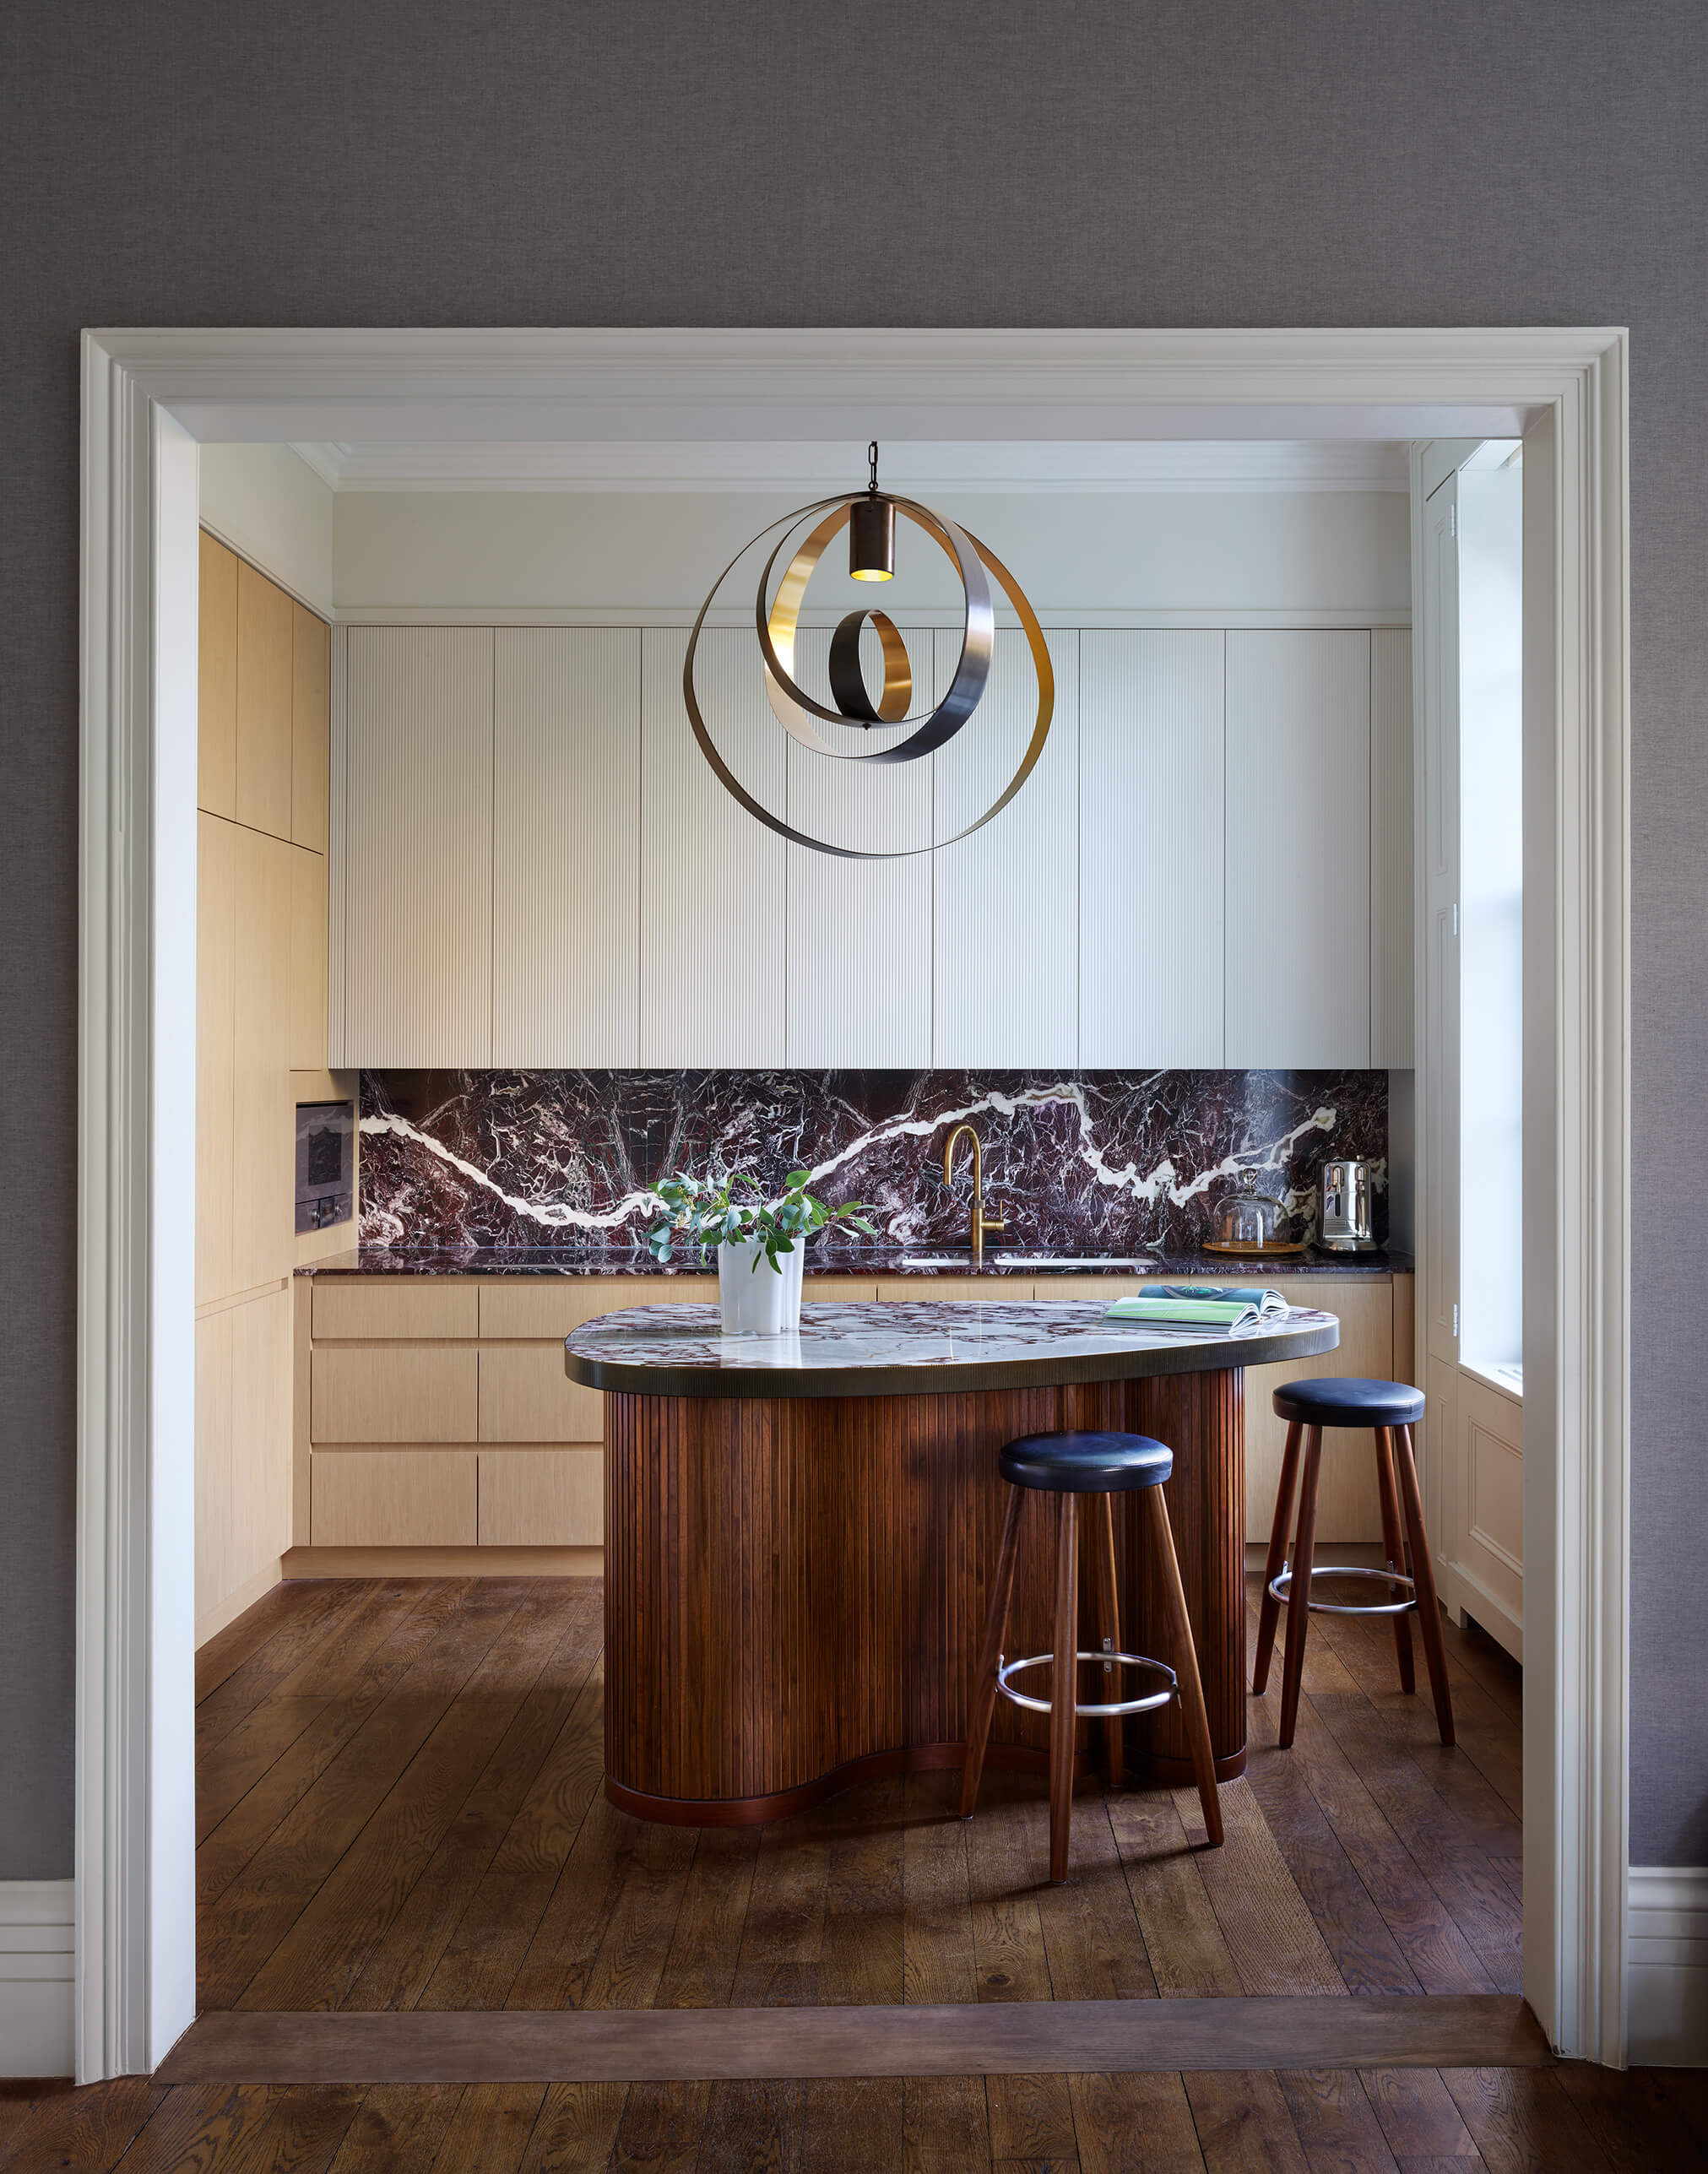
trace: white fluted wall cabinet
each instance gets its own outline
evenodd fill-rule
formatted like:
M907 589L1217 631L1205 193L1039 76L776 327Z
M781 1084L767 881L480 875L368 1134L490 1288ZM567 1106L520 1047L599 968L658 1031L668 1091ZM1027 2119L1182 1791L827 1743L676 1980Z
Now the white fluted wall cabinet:
M1232 631L1227 637L1227 728L1224 1063L1231 1067L1367 1067L1370 1061L1370 636L1369 631Z
M1081 1063L1088 1068L1219 1067L1223 1060L1224 634L1219 630L1087 630L1080 634L1079 990Z
M641 637L637 628L497 629L493 683L492 1059L496 1066L628 1067L639 1062Z

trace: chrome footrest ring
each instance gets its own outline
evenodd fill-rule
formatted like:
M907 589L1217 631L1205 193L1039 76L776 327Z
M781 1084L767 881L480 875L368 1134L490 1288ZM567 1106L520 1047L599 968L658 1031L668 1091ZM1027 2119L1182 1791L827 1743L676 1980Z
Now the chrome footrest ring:
M1076 1662L1125 1666L1147 1671L1167 1680L1163 1689L1136 1699L1109 1703L1076 1703L1073 1710L1076 1716L1111 1717L1152 1710L1171 1702L1178 1694L1175 1671L1152 1657L1104 1649L1076 1653ZM996 1689L1014 1704L1035 1712L1052 1713L1052 1701L1033 1698L1012 1688L1009 1678L1023 1671L1054 1664L1053 1652L1008 1662L1000 1659L996 1674Z
M1335 1603L1307 1597L1307 1611L1349 1616L1395 1616L1413 1610L1417 1605L1414 1580L1396 1570L1347 1566L1316 1565L1312 1571L1312 1583L1324 1578L1362 1579L1405 1588L1405 1598L1380 1603L1354 1604ZM1288 1569L1270 1581L1267 1591L1278 1602L1290 1606L1293 1572Z

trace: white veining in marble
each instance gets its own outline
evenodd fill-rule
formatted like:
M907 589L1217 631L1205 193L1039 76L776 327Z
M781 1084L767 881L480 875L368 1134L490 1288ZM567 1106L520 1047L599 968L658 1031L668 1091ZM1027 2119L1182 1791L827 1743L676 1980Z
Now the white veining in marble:
M827 1158L809 1166L814 1186L889 1142L905 1138L929 1139L984 1114L1011 1117L1023 1110L1065 1107L1076 1112L1078 1157L1100 1186L1145 1203L1165 1198L1179 1208L1248 1168L1284 1172L1301 1140L1311 1133L1333 1134L1337 1112L1326 1104L1272 1140L1229 1152L1184 1178L1168 1155L1144 1172L1131 1159L1118 1167L1109 1163L1096 1139L1092 1110L1083 1086L1067 1081L1010 1093L995 1089L926 1116L892 1119L860 1132ZM632 1189L604 1209L587 1210L560 1200L535 1200L507 1190L491 1174L399 1114L385 1112L361 1115L359 1130L368 1136L393 1136L426 1152L525 1220L545 1230L617 1231L638 1217L650 1217L659 1203L645 1187ZM1290 1213L1309 1204L1311 1189L1284 1185L1279 1195ZM1376 1161L1374 1175L1379 1190L1385 1185L1385 1160Z

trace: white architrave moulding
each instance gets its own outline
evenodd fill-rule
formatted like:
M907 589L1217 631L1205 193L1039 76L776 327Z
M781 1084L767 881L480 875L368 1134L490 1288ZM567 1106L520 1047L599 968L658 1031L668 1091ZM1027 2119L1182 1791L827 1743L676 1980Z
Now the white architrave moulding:
M1552 903L1527 961L1533 1027L1553 1055L1525 1125L1548 1141L1555 1179L1545 1244L1532 1244L1526 1271L1545 1298L1526 1325L1526 1412L1548 1412L1549 1439L1526 1456L1526 1993L1563 2052L1619 2063L1624 2056L1629 1244L1629 761L1626 337L1616 328L1192 331L116 330L84 336L79 1151L78 1812L78 2073L84 2080L151 2068L192 2018L194 1920L182 1872L193 1836L182 1720L190 1710L189 1537L171 1506L187 1500L192 1199L158 1180L174 1102L192 1107L193 1036L180 1032L184 946L193 944L194 887L172 877L166 854L193 812L193 707L177 681L183 618L167 588L194 533L179 437L275 439L302 445L744 438L757 442L1533 436L1553 445L1547 715L1526 707L1526 773L1556 816L1548 881L1526 893Z

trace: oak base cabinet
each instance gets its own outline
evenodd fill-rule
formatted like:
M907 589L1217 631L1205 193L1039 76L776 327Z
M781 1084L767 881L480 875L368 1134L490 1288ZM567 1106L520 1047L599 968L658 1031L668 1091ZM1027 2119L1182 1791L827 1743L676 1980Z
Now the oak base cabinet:
M408 1547L474 1545L477 1538L477 1474L475 1456L469 1451L415 1447L398 1450L315 1450L311 1456L312 1544L317 1546L380 1546Z
M298 1429L298 1488L297 1544L371 1548L465 1546L499 1548L599 1547L603 1542L603 1397L565 1378L562 1338L589 1319L642 1305L716 1303L715 1276L561 1278L362 1276L321 1275L298 1312L298 1379L311 1385L307 1423ZM1309 1374L1411 1378L1412 1277L1304 1274L1275 1279L1293 1304L1336 1312L1342 1326L1340 1347L1320 1359L1249 1369L1244 1378L1247 1545L1267 1542L1286 1429L1272 1412L1272 1393L1282 1380ZM1348 1433L1326 1438L1319 1501L1319 1537L1326 1542L1375 1542L1381 1532L1369 1438ZM996 1293L989 1280L949 1278L807 1278L807 1301L987 1300ZM1006 1298L1109 1303L1146 1278L1048 1277L1004 1279L999 1292Z
M478 1542L482 1546L528 1546L548 1543L558 1545L599 1545L604 1534L603 1448L481 1450L479 1455Z

